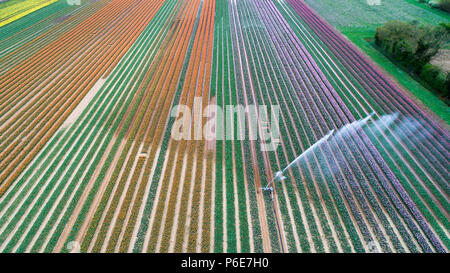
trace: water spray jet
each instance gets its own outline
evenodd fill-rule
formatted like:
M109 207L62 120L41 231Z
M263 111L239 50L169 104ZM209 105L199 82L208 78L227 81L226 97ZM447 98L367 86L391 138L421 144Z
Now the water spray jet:
M271 181L261 190L266 191L270 191L273 200L273 193L274 189L273 188L272 183L277 182L281 182L288 178L283 174L293 166L297 164L300 160L304 158L314 150L318 147L324 143L328 142L331 137L338 137L336 136L344 137L344 135L348 135L355 132L359 129L366 125L370 125L370 124L375 113L370 113L366 118L359 120L354 121L345 125L341 128L337 130L334 129L330 131L324 136L306 150L296 158L283 169L275 173L275 175Z

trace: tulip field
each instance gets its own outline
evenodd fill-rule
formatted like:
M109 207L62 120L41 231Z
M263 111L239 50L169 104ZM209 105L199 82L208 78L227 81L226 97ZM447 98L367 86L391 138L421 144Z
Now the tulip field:
M67 1L27 1L20 1L24 8L45 2L49 4L3 25L18 12L19 7L0 15L0 252L356 252L448 252L450 248L450 126L403 88L398 86L353 44L303 0L112 0L80 1L80 5L70 5ZM197 138L208 122L208 116L196 112L196 106L204 107L214 105L224 109L228 106L270 105L279 107L279 138L276 150L264 150L262 139L226 137L227 117L217 117L213 139ZM188 129L184 138L174 139L173 130L178 125L173 111L180 104L191 110L183 114L192 117L182 127ZM295 164L284 172L285 180L272 179L296 158ZM242 124L234 119L231 123L233 137ZM255 129L261 134L266 129L258 125ZM314 146L328 133L331 137ZM269 183L274 191L262 190Z

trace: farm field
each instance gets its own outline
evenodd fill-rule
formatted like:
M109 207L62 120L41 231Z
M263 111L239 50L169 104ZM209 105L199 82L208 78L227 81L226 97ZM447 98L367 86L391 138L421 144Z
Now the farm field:
M419 105L409 92L416 94L411 84L400 88L338 31L350 27L367 28L365 18L377 25L393 16L410 2L397 0L390 10L376 11L372 17L331 14L315 1L285 0L98 0L72 5L58 1L0 28L0 252L387 252L448 252L450 247L450 164L449 109L437 102L424 102ZM241 112L258 105L256 113L264 122L239 119ZM439 24L438 14L430 14L419 8L416 13L405 13L401 16L419 16ZM220 115L217 109L235 109L231 116ZM433 111L443 119L436 119Z

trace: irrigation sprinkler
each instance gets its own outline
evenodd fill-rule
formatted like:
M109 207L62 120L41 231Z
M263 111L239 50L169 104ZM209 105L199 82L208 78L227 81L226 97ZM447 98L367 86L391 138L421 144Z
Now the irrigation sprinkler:
M271 181L263 188L260 189L264 191L270 191L271 193L271 197L273 201L273 192L274 190L272 186L270 185L275 182L281 182L281 181L286 179L287 178L283 175L283 171L278 171L275 175L275 176L272 181Z
M270 191L271 195L271 198L273 202L273 196L274 198L273 193L273 187L269 186L271 183L269 183L263 188L260 189L263 191Z

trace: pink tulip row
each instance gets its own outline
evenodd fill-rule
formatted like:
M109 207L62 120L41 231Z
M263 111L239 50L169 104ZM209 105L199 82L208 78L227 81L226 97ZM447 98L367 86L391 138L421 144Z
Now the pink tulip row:
M414 116L422 125L417 132L419 136L409 131L408 127L405 129L416 145L430 151L428 159L437 158L433 162L435 166L441 174L447 174L445 166L448 166L450 156L448 131L439 126L416 106L415 106L411 100L398 90L395 86L382 76L380 72L375 68L349 43L331 27L317 16L302 2L294 1L290 0L289 2L294 8L306 23L310 24L312 28L321 39L335 54L346 66L349 71L357 78L366 91L370 93L372 98L376 100L380 106L387 113L399 111L406 116ZM404 141L409 142L408 137Z
M417 209L398 181L373 145L368 145L365 153L369 155L369 160L372 160L372 163L377 162L381 162L380 166L369 164L376 166L377 177L382 181L382 185L390 194L393 199L396 206L401 212L403 216L410 220L411 216L396 195L391 185L386 179L394 180L394 187L401 192L401 196L408 201L408 206L413 211L413 215L418 218L418 221L424 230L427 230L428 226L426 225ZM295 48L284 56L294 55L299 52L300 54L299 59L309 63L307 64L314 69L307 69L312 72L312 77L318 79L322 79L318 86L324 91L331 90L331 95L329 92L325 99L330 98L333 108L337 108L338 116L342 117L344 112L352 118L349 111L344 106L342 111L337 105L336 100L339 100L339 98L326 80L325 81L323 75L315 62L311 61L311 57L307 53L301 43L295 43ZM410 227L414 232L418 241L420 242L424 250L429 251L431 250L415 224L414 221L407 221ZM366 143L370 143L370 141L366 135L361 132L360 136L361 138L358 144ZM300 81L300 84L294 87L298 90L307 90L312 89L307 87ZM294 69L294 72L288 73L288 77L301 78L298 73ZM302 105L307 105L311 104L311 99L305 98L303 96ZM286 35L291 32L284 23L284 30L281 31ZM322 124L326 123L324 117L319 116L320 123ZM274 38L274 44L280 44L280 38ZM286 51L286 46L281 46L279 51ZM276 32L274 29L268 32L273 36ZM313 123L314 130L318 130L316 122ZM318 112L325 112L323 107L318 109ZM430 238L433 242L434 235L430 232ZM273 10L271 14L277 15L278 13ZM261 16L261 18L267 18L267 14ZM321 91L314 95L323 95ZM293 39L291 33L291 40L296 41L295 36ZM265 25L270 26L271 22L267 22ZM317 90L317 86L313 86L313 89ZM259 7L261 8L262 3L258 3ZM310 110L306 113L310 113L315 110ZM284 21L280 17L276 19L279 20ZM302 98L303 92L300 92L300 96ZM286 59L281 58L286 64ZM339 105L343 106L342 101ZM314 120L313 116L310 120ZM292 63L295 67L295 62Z
M340 99L323 74L306 50L288 28L286 23L282 17L278 16L274 21L265 20L266 25L269 29L269 32L273 39L274 44L280 52L280 56L286 67L295 67L297 63L305 62L306 69L294 69L288 75L294 83L295 89L304 91L298 93L301 104L306 110L305 111L309 118L311 124L316 132L323 132L331 128L326 125L335 122L338 127L345 123L349 122L350 119L354 120L349 111L341 101L338 103ZM343 178L338 171L331 171L336 174L337 180L348 202L365 240L371 240L371 235L369 234L355 202L352 197L352 191L357 193L358 199L372 227L377 235L377 239L382 242L384 239L381 234L380 228L374 219L371 211L361 194L357 186L358 182L354 179L348 168L343 167L346 163L345 161L338 163L345 172L345 178L350 181L351 191L347 186ZM283 37L275 34L282 32L286 35L290 34L290 41L294 42L290 51L285 49L290 46L283 39ZM280 15L273 9L261 14L261 18L270 18L270 14ZM283 29L276 29L274 22L284 22ZM299 71L306 73L309 79L308 83L299 79L304 79ZM256 4L262 11L265 8L262 2ZM290 56L297 56L297 60L292 60ZM343 149L343 153L350 154L351 152ZM345 112L351 118L347 118L343 113ZM332 118L325 113L331 112ZM337 164L335 162L332 166L336 169ZM316 115L313 113L324 113L323 115ZM329 151L325 146L325 154ZM316 96L322 100L315 100ZM316 92L321 89L324 92ZM358 145L362 145L360 139ZM321 102L331 100L327 103ZM320 79L319 83L314 82ZM378 209L380 218L381 213Z
M355 48L347 42L329 26L319 18L305 5L300 1L289 0L290 5L330 48L338 58L343 60L345 67L366 82L366 90L372 93L373 96L378 98L377 94L385 101L385 105L389 106L391 110L397 110L407 114L419 115L423 129L430 133L432 144L429 141L428 147L436 147L433 153L438 159L445 161L448 157L448 132L441 128L423 113L410 106L412 102L385 79L357 52ZM366 135L361 131L359 135L362 142L367 145L358 145L365 157L372 167L383 187L408 225L415 235L417 240L425 251L431 250L412 219L416 220L437 251L445 251L425 220L413 202L374 146L370 145L370 141ZM436 169L443 171L445 176L445 167ZM439 140L441 140L442 146L440 147ZM315 71L320 70L314 67ZM438 153L442 150L442 154Z

